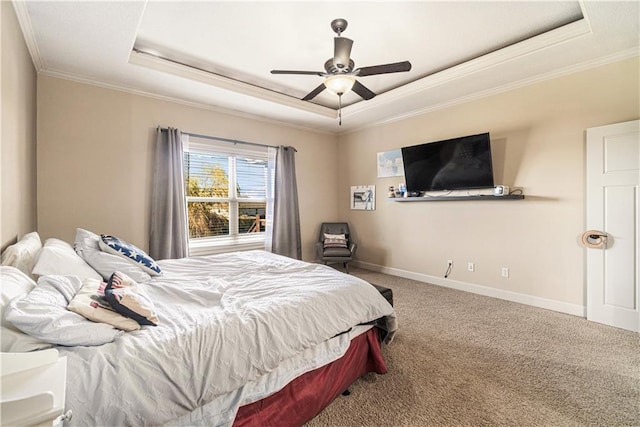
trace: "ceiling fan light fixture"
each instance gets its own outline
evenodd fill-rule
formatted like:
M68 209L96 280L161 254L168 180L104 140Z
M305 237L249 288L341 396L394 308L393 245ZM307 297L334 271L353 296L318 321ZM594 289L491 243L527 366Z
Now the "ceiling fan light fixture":
M341 74L330 76L325 79L324 84L328 90L337 95L343 95L351 90L356 80L354 75L348 75Z

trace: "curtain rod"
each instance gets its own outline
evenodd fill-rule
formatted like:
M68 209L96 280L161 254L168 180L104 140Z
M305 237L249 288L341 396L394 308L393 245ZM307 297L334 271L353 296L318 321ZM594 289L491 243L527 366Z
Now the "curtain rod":
M242 144L262 147L277 148L279 147L271 145L257 143L238 140L230 139L199 134L187 132L180 132L191 136L197 137L205 139L216 140L236 144ZM169 128L163 127L160 129L164 131Z

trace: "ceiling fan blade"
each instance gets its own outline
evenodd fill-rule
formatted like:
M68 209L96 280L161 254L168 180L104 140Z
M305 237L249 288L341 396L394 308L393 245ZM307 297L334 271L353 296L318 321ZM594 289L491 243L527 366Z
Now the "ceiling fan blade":
M364 99L369 100L376 96L376 94L367 88L358 81L356 80L353 85L352 90L354 92Z
M326 87L324 83L322 83L312 91L303 98L301 99L304 101L309 101L315 97L323 91Z
M285 74L306 75L314 75L321 76L319 77L325 76L326 73L317 71L307 71L285 70L271 70L271 74Z
M355 71L354 74L361 76L365 76L376 75L380 74L402 72L406 72L411 70L411 63L408 61L404 61L402 62L372 66L367 67L363 67Z
M343 37L334 37L334 52L333 65L340 70L349 66L350 56L351 51L353 43L353 40Z

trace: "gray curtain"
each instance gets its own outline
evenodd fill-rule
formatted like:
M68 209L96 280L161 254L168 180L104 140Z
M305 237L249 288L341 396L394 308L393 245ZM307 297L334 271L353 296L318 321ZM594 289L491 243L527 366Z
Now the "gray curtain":
M272 252L278 254L297 259L302 259L300 225L298 199L295 169L295 148L279 146L276 157L272 236Z
M278 147L269 146L267 149L268 154L267 171L267 192L266 196L267 202L265 215L266 219L265 234L265 250L273 253L273 221L275 181L276 159L278 151Z
M185 190L183 172L183 155L182 136L179 130L172 128L164 129L158 128L157 133L155 162L151 198L150 237L149 248L149 255L157 260L171 258L182 258L188 256L188 241L186 215Z

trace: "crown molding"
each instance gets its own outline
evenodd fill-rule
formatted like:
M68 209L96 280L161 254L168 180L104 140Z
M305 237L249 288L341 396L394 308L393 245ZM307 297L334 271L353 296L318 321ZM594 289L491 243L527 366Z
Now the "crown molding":
M39 72L45 68L45 64L38 48L30 17L27 8L26 0L12 0L13 7L15 11L22 33L36 71Z
M128 63L145 67L157 71L163 72L203 83L220 88L228 90L305 111L321 115L333 119L337 118L337 111L333 109L298 99L294 97L253 85L219 75L184 64L156 56L152 54L140 51L132 50Z
M83 84L145 97L187 106L247 119L258 121L264 123L271 124L314 133L334 136L338 133L334 131L328 131L322 128L316 128L309 126L304 126L281 121L262 116L241 111L217 106L154 93L119 84L96 80L79 75L53 70L40 70L39 75L57 78Z
M344 135L400 121L457 105L477 100L523 87L551 80L575 73L626 60L636 57L640 57L640 50L637 48L632 48L620 52L577 64L529 78L524 79L489 89L477 92L454 99L450 101L432 105L428 107L416 110L375 122L342 132L339 134Z
M158 94L137 89L130 87L92 79L83 76L52 70L41 70L39 74L112 90L128 93L210 111L259 121L265 123L278 125L305 131L328 135L344 135L400 121L468 102L473 101L533 84L539 83L579 72L640 56L640 52L636 47L623 51L547 73L531 78L521 80L504 85L457 98L453 100L391 117L341 132L299 125L272 119L258 115L216 106Z

